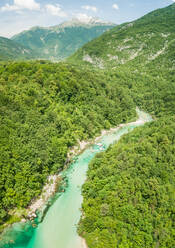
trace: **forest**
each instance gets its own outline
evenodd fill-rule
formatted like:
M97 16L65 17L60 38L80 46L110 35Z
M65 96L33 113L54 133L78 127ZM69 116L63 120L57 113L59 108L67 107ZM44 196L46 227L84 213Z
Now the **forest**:
M79 225L79 234L85 238L89 248L141 248L171 248L175 246L175 169L174 167L175 161L175 72L173 69L173 62L174 52L172 48L167 56L162 55L151 63L144 66L136 66L137 70L134 70L134 64L119 66L117 70L112 70L111 74L117 85L119 81L128 88L135 104L152 115L155 120L151 123L147 124L143 127L136 128L132 133L126 135L116 144L110 147L107 151L97 155L90 164L86 181L83 187L83 194L84 200L82 208L83 215Z
M0 223L2 228L4 223L11 223L18 220L13 215L13 209L24 209L29 205L32 199L37 197L41 192L43 185L46 181L48 175L56 173L63 169L67 158L67 153L72 146L77 144L78 140L87 140L99 135L102 129L107 129L120 123L135 119L136 117L135 105L130 95L129 91L122 83L117 86L113 84L113 78L109 76L104 72L94 72L86 68L83 70L65 63L54 64L46 61L41 61L37 62L1 62L0 67L0 121L1 125L0 132Z
M171 248L175 246L175 185L175 170L174 166L175 162L175 116L167 118L160 118L160 120L146 125L146 126L138 128L131 133L124 136L117 144L110 148L105 152L98 155L90 164L88 174L88 179L83 187L84 202L82 208L84 214L79 226L79 233L85 237L89 248L99 248L103 247L110 248L141 248L139 247L149 248L162 247Z
M58 173L64 169L67 161L67 155L70 149L80 141L92 139L100 134L102 129L109 129L119 124L137 120L136 107L152 115L154 121L137 128L133 132L122 137L119 142L109 147L107 151L97 154L90 164L87 175L87 179L82 189L83 198L82 211L82 216L78 226L78 232L86 241L89 248L175 248L175 242L175 34L174 30L175 20L175 3L165 8L157 10L131 23L125 23L106 32L101 36L88 43L80 49L66 61L57 63L42 60L23 62L6 62L0 61L0 232L5 225L21 220L15 216L13 212L24 210L28 207L32 200L38 197L49 175Z

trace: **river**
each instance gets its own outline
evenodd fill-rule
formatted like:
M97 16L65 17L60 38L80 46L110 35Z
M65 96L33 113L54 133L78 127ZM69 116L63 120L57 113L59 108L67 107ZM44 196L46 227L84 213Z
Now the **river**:
M0 248L84 248L85 246L84 241L77 235L77 227L81 214L81 206L83 199L81 193L81 188L85 181L89 163L96 154L108 148L110 144L118 141L121 136L131 131L138 126L144 125L145 122L153 121L152 120L151 116L137 109L137 113L140 118L135 122L121 125L117 128L101 136L98 141L88 147L78 156L76 161L70 165L69 169L64 173L68 181L68 185L65 191L57 198L49 209L42 223L39 224L37 228L33 228L30 223L17 223L8 229L1 242L0 243Z

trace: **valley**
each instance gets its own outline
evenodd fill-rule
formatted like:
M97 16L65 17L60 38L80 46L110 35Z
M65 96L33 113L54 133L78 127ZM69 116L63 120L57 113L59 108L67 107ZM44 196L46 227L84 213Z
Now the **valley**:
M41 59L50 60L56 62L63 60L70 56L82 46L86 43L99 36L106 31L116 26L116 25L112 23L104 22L97 18L92 18L87 22L83 22L80 20L75 18L69 21L64 22L59 25L50 27L34 27L28 30L22 32L14 36L10 39L6 39L6 42L8 41L9 46L8 47L1 42L1 50L3 50L2 56L0 53L0 60L7 60L11 59L16 60L43 60ZM1 40L5 39L2 36ZM23 47L23 50L20 48Z
M12 226L9 233L0 242L2 248L10 247L45 248L49 247L76 248L82 245L82 237L89 248L171 248L175 246L175 217L174 213L175 207L175 128L174 124L175 106L175 2L167 7L155 10L137 20L116 26L111 23L103 23L92 18L90 24L81 24L76 20L48 28L36 27L15 36L11 39L0 38L0 70L0 116L1 121L0 136L0 232ZM28 208L33 200L38 200L44 187L48 182L48 177L61 175L56 196L44 218L42 223L38 223L38 217L32 222L20 223L21 219L28 220ZM81 143L94 142L75 158L69 156L75 145L81 150ZM102 146L97 145L93 140L100 135L102 130L108 130L99 142ZM147 123L140 122L133 124L139 113ZM69 184L63 189L65 174ZM84 37L78 43L74 36ZM119 130L112 129L120 125ZM59 238L58 231L63 238Z
M64 192L58 193L55 201L47 213L42 223L41 222L37 228L30 232L31 238L23 231L26 229L32 229L29 223L14 224L4 235L3 241L0 243L0 247L6 248L7 243L9 248L11 247L16 248L28 248L37 247L48 248L51 246L54 248L59 247L70 247L85 248L81 238L78 236L76 228L80 218L81 214L80 210L82 202L81 188L86 179L86 173L88 169L88 165L95 155L101 152L102 146L104 151L112 144L120 139L120 137L127 133L132 131L135 127L141 126L148 122L152 121L151 116L137 109L138 120L134 122L119 125L118 127L111 130L100 136L95 139L92 144L88 145L85 150L81 152L71 164L67 170L63 172L61 176L65 175L67 182L67 186ZM9 240L13 241L11 245Z

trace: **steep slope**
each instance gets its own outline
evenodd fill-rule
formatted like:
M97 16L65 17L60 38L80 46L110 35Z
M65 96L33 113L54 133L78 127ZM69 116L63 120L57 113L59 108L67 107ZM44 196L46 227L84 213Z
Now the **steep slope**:
M165 56L173 44L174 47L175 41L175 34L174 30L175 22L175 3L165 8L154 11L137 20L130 23L123 24L103 34L103 35L87 44L76 53L72 56L71 60L76 61L82 61L82 60L95 65L102 68L107 66L114 67L118 65L129 64L144 64L147 62L148 64L153 61L160 57L161 55Z
M99 154L90 164L86 182L83 188L84 201L82 206L83 214L79 226L79 233L85 238L89 248L165 248L175 247L175 217L174 213L175 205L175 172L174 168L175 158L175 127L174 123L175 107L175 3L166 8L157 10L133 22L121 25L107 32L100 37L87 44L70 58L69 60L81 65L83 61L85 66L92 68L97 71L101 68L103 72L109 73L116 85L121 83L127 87L136 105L152 114L155 121L143 127L137 129L132 133L124 137L106 152Z
M11 40L3 37L0 37L0 60L17 60L22 59L20 60L27 59L31 59L33 56L33 52L29 49L24 46L19 44L14 41Z
M0 121L1 125L0 132L0 165L1 169L0 184L0 231L3 223L7 221L11 223L20 219L18 214L14 218L12 208L24 209L30 202L33 198L38 196L48 175L62 170L67 159L67 154L71 147L76 144L78 140L85 140L93 137L105 128L109 128L114 125L131 120L135 117L135 105L130 97L129 92L122 83L115 87L115 83L110 78L106 78L102 72L96 73L86 70L75 68L69 65L61 63L47 63L43 62L12 62L5 63L1 62L0 67Z
M166 118L137 129L132 133L127 135L117 144L112 147L107 152L99 154L90 164L87 180L83 188L84 203L83 204L83 216L79 228L79 233L85 237L89 248L149 248L171 248L175 246L175 217L174 213L175 205L175 169L174 165L175 161L175 142L175 117Z
M35 27L29 30L30 31L25 31L11 38L13 40L34 50L39 58L44 59L56 60L57 61L65 58L69 56L75 52L75 51L86 43L99 36L104 32L109 29L115 26L114 24L102 22L98 20L92 18L87 22L82 22L76 19L61 24L57 26L46 28L39 27Z

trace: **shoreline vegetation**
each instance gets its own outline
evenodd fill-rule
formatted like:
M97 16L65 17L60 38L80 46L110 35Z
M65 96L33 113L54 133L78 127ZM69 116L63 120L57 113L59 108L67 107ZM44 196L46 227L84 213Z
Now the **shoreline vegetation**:
M136 117L135 109L136 105L133 100L128 89L123 82L116 85L114 76L107 75L108 81L104 76L104 72L99 72L93 73L89 68L85 73L85 68L79 69L75 66L63 63L54 64L47 62L42 61L38 62L2 62L0 67L1 85L0 97L1 101L0 105L1 119L1 128L0 132L1 142L0 147L1 153L2 174L0 184L1 189L0 200L0 233L7 226L25 219L28 214L28 207L30 203L34 204L34 211L40 203L40 200L36 205L32 199L37 199L47 181L49 181L49 175L58 175L58 172L63 171L65 166L69 161L67 155L70 149L76 144L78 140L90 140L94 137L100 134L100 130L108 129L121 123L126 123L132 120ZM86 145L81 143L81 149Z
M47 211L56 198L66 186L64 172L77 155L93 142L98 142L101 136L114 131L136 118L135 107L137 106L156 118L155 122L140 129L135 130L132 135L127 135L118 143L105 152L100 154L90 163L87 178L82 189L83 204L81 209L83 217L78 226L78 235L82 237L82 246L111 248L115 246L141 248L150 247L175 247L174 228L174 194L175 134L175 119L174 115L175 103L174 65L175 49L174 28L175 20L174 15L175 3L167 7L156 10L133 22L120 25L87 44L79 50L65 62L53 63L43 60L39 61L19 62L0 62L0 114L1 118L0 143L1 178L0 183L0 241L9 226L15 223L24 226L31 223L31 229L39 223L40 215L42 221ZM139 114L139 119L132 123L144 124L144 119ZM92 138L99 135L102 130L100 137Z
M121 124L116 127L111 128L107 130L102 130L100 136L94 138L87 141L78 141L78 145L72 147L68 154L66 163L65 164L63 171L56 175L52 175L48 176L47 182L44 186L42 191L40 195L37 199L33 199L31 203L26 210L25 214L22 212L21 216L18 216L18 221L15 222L11 224L4 224L4 227L1 233L1 237L2 237L8 227L17 222L21 222L24 223L28 221L26 220L29 220L33 223L36 217L37 218L40 214L40 219L39 223L42 221L50 206L49 201L59 190L59 189L63 183L63 180L61 175L64 171L68 169L68 167L71 163L73 161L74 157L80 154L90 145L94 143L96 143L96 145L101 138L101 137L115 131L128 124L128 123L124 123L126 124ZM137 117L138 118L136 121L130 122L130 124L144 124L146 121L141 114L141 112L137 107L136 109ZM83 248L87 248L87 245L84 239L82 237L82 244ZM61 189L62 192L64 192L64 189ZM14 215L19 214L14 212ZM36 224L34 224L35 226L36 228Z
M149 124L135 130L122 138L118 143L113 145L106 151L93 159L89 165L87 175L87 179L82 188L83 200L82 210L83 214L78 229L79 235L85 238L89 247L116 247L117 242L122 242L121 247L156 247L160 243L162 247L174 247L175 243L173 229L174 231L174 195L171 193L174 192L174 164L175 138L174 133L175 127L174 116L166 118L161 118ZM166 233L166 236L155 236L156 233ZM140 243L136 242L140 239Z

